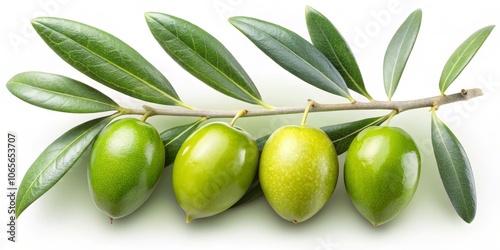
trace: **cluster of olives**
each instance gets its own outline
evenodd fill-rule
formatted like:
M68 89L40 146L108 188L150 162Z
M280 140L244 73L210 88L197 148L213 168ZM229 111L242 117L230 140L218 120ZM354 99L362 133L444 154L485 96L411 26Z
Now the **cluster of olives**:
M172 184L176 199L186 214L186 221L212 216L225 211L241 199L249 188L255 176L259 178L264 195L271 206L281 217L294 223L302 222L312 217L324 206L335 190L339 173L338 157L332 142L323 130L305 125L289 125L278 129L269 137L261 152L251 135L231 123L213 122L201 127L187 138L177 153L172 169ZM133 212L147 200L157 183L164 168L165 156L163 144L156 129L145 122L132 118L126 118L112 122L102 131L92 147L88 177L92 197L96 205L112 219L123 217ZM410 201L416 189L420 173L420 157L417 147L410 136L400 128L384 126L367 128L357 135L351 144L345 160L344 176L346 189L357 210L376 227L395 217Z

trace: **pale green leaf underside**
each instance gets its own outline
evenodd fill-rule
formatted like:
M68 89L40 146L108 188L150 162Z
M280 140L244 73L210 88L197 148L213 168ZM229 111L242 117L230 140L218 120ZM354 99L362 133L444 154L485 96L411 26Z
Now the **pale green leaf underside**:
M444 67L440 78L439 87L442 95L451 84L460 74L472 59L480 48L491 32L495 26L491 25L483 28L475 32L464 41L454 52L450 57Z
M117 110L120 108L112 99L95 89L76 80L63 76L54 74L39 72L24 72L16 75L7 82L7 87L12 94L24 101L33 105L44 108L56 111L75 113L90 113Z
M263 52L279 65L294 75L306 82L318 88L333 94L341 96L346 98L352 102L354 100L350 95L344 80L338 71L322 53L310 43L295 33L285 28L275 24L260 20L248 17L233 17L229 19L230 23L243 33L249 39Z
M472 222L475 216L476 210L476 194L473 173L466 153L459 141L448 127L439 119L433 110L431 131L432 139L432 143L437 164L442 181L448 196L455 210L462 219L468 223Z
M19 187L16 199L17 208L16 209L16 218L30 205L39 198L57 183L75 163L94 140L102 129L112 120L113 116L108 116L88 121L71 129L62 135L47 147L38 157L30 167L23 178Z
M422 18L422 11L419 9L410 14L400 27L398 29L392 38L388 46L384 57L383 72L384 84L386 93L389 99L390 100L394 94L398 85L418 35Z

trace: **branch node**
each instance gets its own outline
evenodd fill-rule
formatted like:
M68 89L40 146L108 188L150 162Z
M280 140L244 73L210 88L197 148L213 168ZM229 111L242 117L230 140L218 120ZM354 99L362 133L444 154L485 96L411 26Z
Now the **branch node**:
M312 99L308 99L308 105L309 109L310 109L316 106L317 103Z
M145 105L143 105L143 109L147 111L143 115L140 120L144 122L145 122L147 118L156 114L156 113L155 109L149 106Z
M233 127L237 119L243 116L248 113L248 110L242 110L240 111L236 114L232 120L229 125L232 127Z
M307 105L305 110L304 113L301 123L302 126L304 126L307 119L308 114L309 112L315 104L314 100L310 99L308 99L308 105Z

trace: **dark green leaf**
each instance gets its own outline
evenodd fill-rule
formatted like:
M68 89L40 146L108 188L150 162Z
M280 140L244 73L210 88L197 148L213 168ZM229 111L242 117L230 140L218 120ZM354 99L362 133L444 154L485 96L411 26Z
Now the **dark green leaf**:
M59 56L76 69L97 81L120 92L139 99L151 102L170 105L188 106L181 101L173 88L165 77L151 64L136 51L128 45L114 36L96 28L77 22L58 18L40 17L32 20L33 27L43 39Z
M461 218L468 223L472 222L475 216L476 210L476 195L473 174L467 154L459 141L452 132L437 116L433 109L432 120L432 129L431 129L433 149L440 175L446 191L451 202L456 211Z
M90 113L115 110L121 109L113 100L97 90L76 80L59 75L40 72L24 72L16 75L7 82L7 87L12 94L24 101L33 105L51 110L74 113Z
M387 115L385 116L369 118L352 122L327 126L321 128L329 137L332 141L336 149L338 155L339 155L347 151L352 141L360 132L369 127L373 126L377 126L381 124L387 120L391 115Z
M258 104L270 108L262 102L260 94L251 79L234 57L216 38L197 26L185 20L170 15L159 13L146 13L145 17L148 25L153 35L166 52L180 65L188 72L219 92L240 100L254 104Z
M88 121L75 127L65 133L48 146L39 156L27 171L19 187L16 199L17 208L16 211L16 218L30 205L56 184L75 163L94 140L102 129L113 119L113 115Z
M396 32L388 45L384 59L383 75L384 77L385 90L389 99L390 100L395 92L409 57L413 48L419 32L422 18L422 11L419 9L409 15L407 19L403 23Z
M314 46L325 55L342 76L348 88L361 94L371 100L373 99L366 90L362 76L359 67L349 46L343 37L336 28L326 17L316 10L308 6L306 8L306 19L309 35Z
M264 136L257 139L256 142L256 143L258 147L259 151L262 151L264 146L268 139L271 135L271 134Z
M324 55L310 43L295 33L285 28L275 24L260 20L248 17L233 17L229 19L230 23L242 32L246 36L261 50L282 67L291 73L308 83L327 92L341 96L346 98L353 102L353 98L349 94L347 87L341 75Z
M178 151L182 145L185 140L195 131L201 123L207 119L203 117L195 122L190 124L183 125L171 128L161 133L160 136L163 142L165 149L165 166L168 166L174 162L176 156Z
M491 32L495 26L491 25L483 28L477 31L467 38L454 52L448 60L442 72L439 84L439 87L442 95L451 84L458 76L468 64L472 59L476 53L480 48Z

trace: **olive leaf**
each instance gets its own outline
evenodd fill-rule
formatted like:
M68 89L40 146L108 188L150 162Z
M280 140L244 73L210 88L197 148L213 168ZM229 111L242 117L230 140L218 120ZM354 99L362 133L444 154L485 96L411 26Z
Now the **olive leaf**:
M310 43L295 33L285 28L275 24L249 17L231 17L229 21L258 47L262 51L278 64L288 71L304 81L318 88L333 94L344 97L353 103L354 99L350 95L344 80L338 71L322 53Z
M315 47L326 56L333 65L339 72L343 78L348 88L361 94L371 100L373 99L366 90L362 76L359 67L349 46L343 37L334 25L322 14L308 5L306 8L306 20L309 34L312 42Z
M260 152L262 151L265 145L265 144L271 135L271 134L267 135L261 137L256 140L256 143L258 148Z
M352 141L360 132L369 127L374 126L379 126L389 118L390 114L389 115L364 119L352 122L344 123L321 127L321 128L329 137L332 141L336 150L337 154L339 155L347 151Z
M387 48L384 58L383 71L383 75L386 94L390 100L395 92L416 40L419 32L422 18L422 11L418 9L412 12L398 29L392 38Z
M454 52L450 57L444 67L440 78L439 87L442 95L451 84L460 74L472 59L480 48L491 32L495 26L491 25L483 28L475 32L466 39Z
M467 154L459 141L452 132L437 116L434 109L432 112L432 129L431 127L432 142L434 153L441 178L448 196L454 208L460 217L468 223L472 222L475 216L476 210L476 194L473 174Z
M132 97L151 102L168 105L176 105L190 108L180 100L174 89L166 78L150 63L136 51L128 45L114 36L96 28L77 22L60 18L40 17L32 20L33 27L48 46L70 65L95 80L109 87Z
M173 163L178 152L183 143L198 127L201 123L208 118L203 117L193 123L174 127L164 131L160 135L164 145L165 149L165 166L169 166Z
M51 110L74 113L90 113L116 110L120 109L119 105L107 96L95 89L81 82L64 76L41 72L24 72L16 75L9 80L7 84L8 90L14 95L24 101L33 105Z
M389 118L391 114L388 115L364 119L352 122L321 127L322 130L327 134L334 144L338 155L344 153L348 148L353 139L362 131L368 127L381 125L384 122ZM258 171L249 189L241 199L237 203L232 206L232 208L240 206L249 202L263 194L258 176ZM256 142L260 152L271 135L267 135L257 139Z
M267 108L272 108L263 102L260 94L251 79L242 67L234 57L221 42L201 28L185 20L166 14L149 12L145 14L147 23L151 32L163 49L181 66L187 71L214 89L224 94L249 103L261 105Z
M38 157L27 171L19 187L16 199L17 208L16 209L16 217L18 218L23 211L56 184L67 172L75 163L94 140L100 132L115 116L107 116L88 121L73 128L62 135L47 147Z

